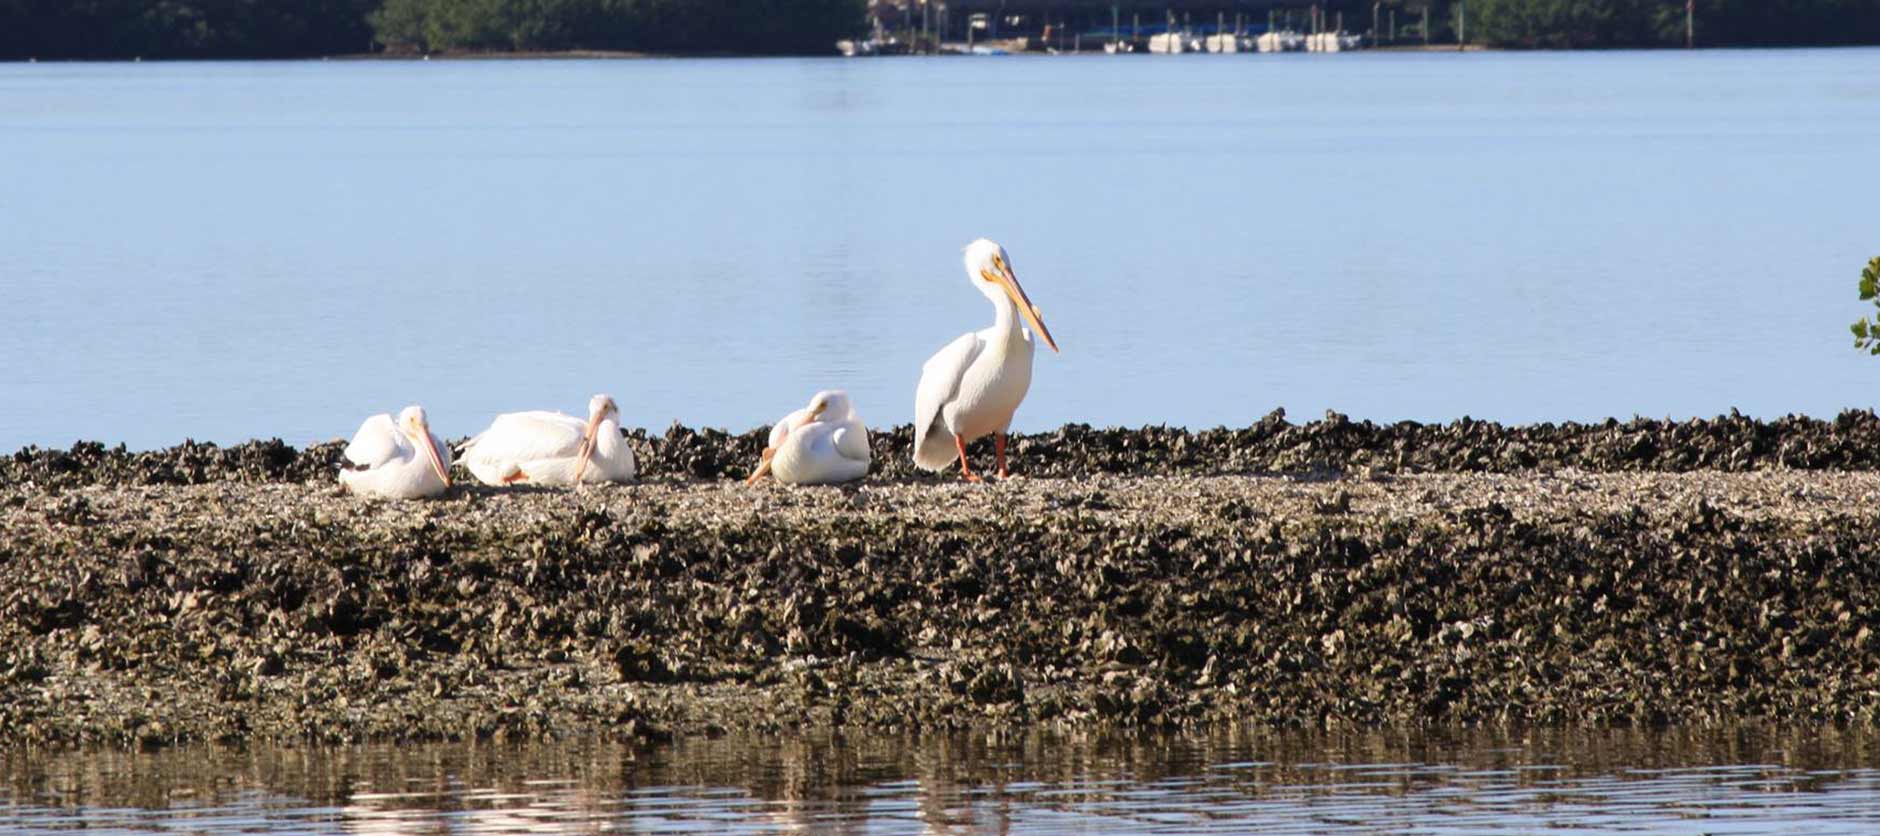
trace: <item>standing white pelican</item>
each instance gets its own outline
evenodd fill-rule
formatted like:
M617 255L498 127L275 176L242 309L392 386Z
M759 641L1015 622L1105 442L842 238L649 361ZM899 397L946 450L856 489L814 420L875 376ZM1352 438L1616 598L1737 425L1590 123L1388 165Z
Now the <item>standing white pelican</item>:
M925 362L916 395L914 462L927 471L942 469L957 457L965 480L980 481L967 464L966 444L989 433L996 433L997 473L1002 479L1008 475L1005 453L1006 433L1015 412L1029 389L1034 345L1031 336L1017 320L1021 315L1054 352L1059 351L1037 308L1030 301L1018 281L1004 248L988 239L975 240L965 250L965 267L973 286L992 301L996 314L994 326L960 336Z
M519 483L550 485L631 481L636 475L636 458L620 431L618 409L611 396L595 395L590 402L587 422L560 412L532 411L499 415L488 428L459 447L461 462L484 484L497 486Z
M344 451L344 457L352 464L338 474L341 484L355 493L399 499L430 497L441 494L450 487L448 449L430 431L426 414L422 407L414 405L402 410L396 422L389 415L382 413L366 419Z
M866 475L870 462L870 449L865 425L853 409L849 396L842 390L827 390L816 393L807 407L790 412L773 425L762 460L746 484L754 484L768 473L784 484L829 484L856 480Z

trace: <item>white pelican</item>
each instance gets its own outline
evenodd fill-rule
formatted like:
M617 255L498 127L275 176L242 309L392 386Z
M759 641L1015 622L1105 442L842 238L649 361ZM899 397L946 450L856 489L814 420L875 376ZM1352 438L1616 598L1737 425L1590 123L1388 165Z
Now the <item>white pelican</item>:
M914 462L927 471L942 469L957 457L965 480L980 481L967 464L966 443L995 432L998 477L1008 476L1005 454L1006 431L1030 384L1033 350L1032 336L1018 323L1020 314L1054 352L1059 351L1039 312L1020 286L1004 248L988 239L978 239L965 248L965 268L973 286L992 301L996 314L994 326L960 336L925 362L916 395Z
M389 415L382 413L366 419L344 451L344 457L352 464L338 474L341 484L357 494L406 499L438 496L450 487L448 449L430 431L426 414L422 407L414 405L402 410L396 422Z
M618 407L610 396L597 394L590 401L587 422L560 412L532 411L499 415L488 428L459 447L461 462L484 484L497 486L521 483L549 485L631 481L636 475L636 456L620 432Z
M763 458L746 484L756 484L767 472L784 484L829 484L859 479L866 475L870 462L870 449L865 425L854 411L848 395L839 389L817 392L807 407L789 413L773 425Z

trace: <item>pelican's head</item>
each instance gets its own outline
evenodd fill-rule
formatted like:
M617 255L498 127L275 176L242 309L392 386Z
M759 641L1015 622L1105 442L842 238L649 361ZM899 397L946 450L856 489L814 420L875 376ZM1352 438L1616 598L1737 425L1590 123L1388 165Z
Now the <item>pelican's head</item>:
M968 245L965 250L965 264L967 272L975 287L997 305L1008 300L1054 352L1060 351L1043 321L1041 312L1031 302L1017 279L1010 257L1002 246L988 239L981 238Z
M846 392L842 390L825 390L817 393L809 403L803 424L811 423L825 418L836 421L847 420L852 412L852 404Z
M590 415L584 433L583 441L579 452L574 481L578 484L581 480L587 466L593 455L601 433L601 425L610 418L617 422L619 417L618 409L613 399L605 394L596 394L590 400Z
M590 424L593 425L610 418L618 420L619 412L616 404L610 395L598 394L592 397L589 404Z
M425 456L446 487L450 486L451 479L434 442L430 430L426 411L420 405L410 405L400 412L398 423L401 430L421 454Z
M402 410L399 415L399 425L402 431L414 441L428 433L428 415L420 405L411 405Z

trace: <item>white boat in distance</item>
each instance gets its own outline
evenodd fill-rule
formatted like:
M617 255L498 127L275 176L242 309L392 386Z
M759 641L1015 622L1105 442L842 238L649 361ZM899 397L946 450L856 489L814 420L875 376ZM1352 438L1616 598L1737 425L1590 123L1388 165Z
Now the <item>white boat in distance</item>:
M1362 36L1340 32L1322 32L1306 36L1306 50L1312 52L1338 52L1347 51L1359 48L1362 44Z
M1148 51L1153 54L1179 54L1188 51L1186 39L1180 32L1167 32L1151 35L1148 40Z
M1231 33L1221 33L1206 37L1203 42L1204 51L1217 54L1228 54L1250 52L1255 51L1254 39L1248 36Z
M1263 33L1255 39L1256 49L1262 53L1270 53L1303 50L1306 46L1307 37L1297 32L1289 30L1280 30Z
M1167 32L1150 36L1148 40L1148 52L1156 54L1176 54L1203 51L1201 40L1185 32Z

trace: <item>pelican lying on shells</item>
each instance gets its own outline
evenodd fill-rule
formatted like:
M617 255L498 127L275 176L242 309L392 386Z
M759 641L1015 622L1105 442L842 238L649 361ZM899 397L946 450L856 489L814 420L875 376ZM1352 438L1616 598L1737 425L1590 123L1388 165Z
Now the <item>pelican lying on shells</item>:
M588 420L553 411L531 411L499 415L486 430L466 442L458 449L462 464L484 484L497 486L523 483L539 485L570 485L588 483L632 481L636 474L636 457L620 431L618 409L611 396L597 394L590 400Z
M1054 352L1059 351L1039 312L1019 284L1005 249L990 240L978 239L965 248L965 267L972 285L995 305L995 323L992 327L964 334L925 362L916 395L914 463L925 470L940 470L957 458L965 480L980 481L967 464L966 444L987 434L996 434L997 476L1007 477L1006 433L1015 412L1029 389L1034 348L1031 335L1018 323L1021 315Z
M341 484L354 493L400 499L430 497L442 494L450 487L448 450L430 431L426 414L422 407L414 405L403 409L396 420L383 412L364 421L344 451L348 465L338 474Z
M746 484L754 484L768 473L781 483L797 485L831 484L859 479L866 475L870 462L870 451L866 427L854 410L846 391L828 390L816 393L807 407L790 412L773 425L762 460Z

